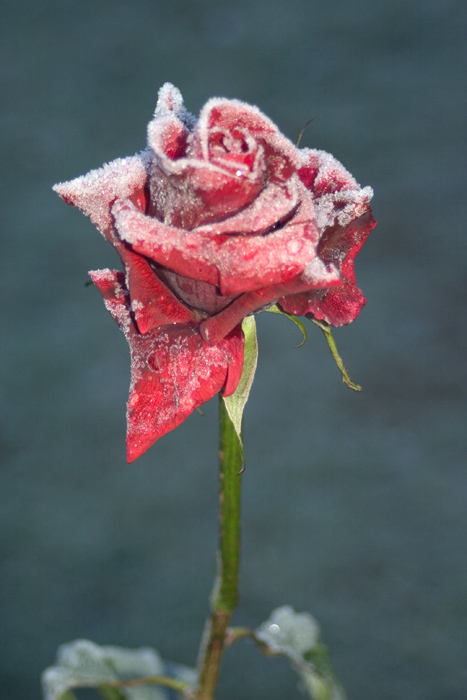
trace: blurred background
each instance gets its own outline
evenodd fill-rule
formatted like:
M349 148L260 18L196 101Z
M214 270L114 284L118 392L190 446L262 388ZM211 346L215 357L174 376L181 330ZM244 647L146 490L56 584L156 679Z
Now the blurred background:
M114 251L78 211L64 205L50 186L143 148L160 85L169 80L181 89L188 109L196 114L210 96L236 97L259 106L293 140L311 118L301 145L330 150L362 184L375 188L373 210L379 225L356 260L357 279L369 302L355 323L333 334L352 378L365 389L358 395L344 387L320 331L310 324L308 343L299 349L300 333L287 319L268 314L258 316L260 363L246 412L241 601L233 622L255 627L278 605L289 603L316 616L350 698L358 700L460 700L467 697L466 417L465 228L466 3L456 0L356 0L329 2L322 0L41 0L3 0L1 30L2 304L1 408L2 416L0 618L0 696L6 700L34 700L40 698L39 673L53 662L58 644L82 637L104 644L156 647L167 659L193 665L215 570L217 487L217 402L212 401L130 467L125 462L125 408L129 379L127 342L105 310L97 289L84 287L89 269L119 265ZM219 699L300 700L296 679L284 661L264 658L245 642L226 654Z

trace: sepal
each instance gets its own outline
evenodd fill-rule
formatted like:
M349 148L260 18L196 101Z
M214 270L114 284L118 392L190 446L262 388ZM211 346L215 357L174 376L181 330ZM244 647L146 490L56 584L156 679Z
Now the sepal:
M234 427L240 444L242 455L242 460L244 464L244 455L242 437L242 421L243 411L249 396L257 365L258 352L258 348L256 332L256 324L254 316L249 316L244 319L242 323L242 328L244 336L244 356L242 374L235 390L231 395L223 397L227 412Z

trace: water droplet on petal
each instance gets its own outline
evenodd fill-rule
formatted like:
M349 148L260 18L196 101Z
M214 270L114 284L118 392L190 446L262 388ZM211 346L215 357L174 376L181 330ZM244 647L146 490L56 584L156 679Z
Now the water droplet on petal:
M278 634L280 631L280 627L276 624L271 624L269 628L269 631L273 634Z

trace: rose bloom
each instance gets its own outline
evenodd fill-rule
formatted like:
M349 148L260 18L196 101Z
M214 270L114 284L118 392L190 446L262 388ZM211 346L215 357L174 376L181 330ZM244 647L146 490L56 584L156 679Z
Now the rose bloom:
M354 320L366 301L355 282L353 261L375 223L370 210L371 187L362 188L335 158L324 151L295 147L259 109L236 100L213 98L203 107L197 121L184 107L180 92L168 82L161 88L154 118L148 126L148 149L137 155L117 160L72 181L56 185L54 189L67 203L78 207L117 250L125 272L106 269L89 272L109 311L129 341L132 360L130 395L127 407L127 461L134 461L159 438L179 425L198 407L220 391L227 397L235 391L242 372L244 339L241 320L275 303L288 314L309 316L339 327Z

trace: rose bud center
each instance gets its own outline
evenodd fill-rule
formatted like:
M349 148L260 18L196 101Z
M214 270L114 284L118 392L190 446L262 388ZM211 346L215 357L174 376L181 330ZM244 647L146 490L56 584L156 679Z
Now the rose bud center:
M239 175L258 174L253 172L256 158L259 149L257 142L245 133L240 130L233 130L226 133L221 129L211 129L208 146L208 153L210 162L226 169L233 170Z

